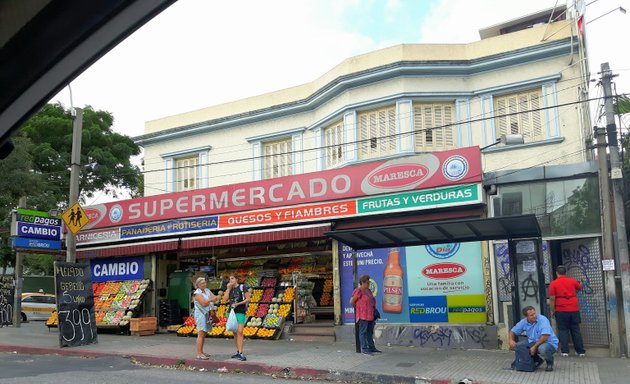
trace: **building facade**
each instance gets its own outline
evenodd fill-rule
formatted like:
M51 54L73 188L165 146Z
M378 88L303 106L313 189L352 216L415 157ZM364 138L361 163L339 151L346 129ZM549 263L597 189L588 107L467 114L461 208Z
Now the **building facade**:
M565 19L563 9L542 12L480 31L481 40L467 44L430 45L404 44L349 58L313 82L292 88L147 122L144 135L135 139L144 149L145 198L89 207L90 228L78 237L78 257L88 259L141 255L157 289L150 310L157 311L157 301L168 296L168 274L177 269L224 272L275 268L280 275L300 274L325 286L304 309L333 316L338 339L352 335L353 311L348 302L357 274L370 274L381 310L387 305L376 334L380 341L424 346L500 348L506 327L515 320L509 311L515 288L506 246L503 240L427 243L408 242L392 248L376 237L363 249L354 249L326 234L335 231L536 214L543 240L545 284L552 278L554 268L561 263L590 287L582 299L589 324L585 326L586 342L599 346L609 344L601 272L601 231L597 174L587 143L591 136L587 105L586 55L574 21ZM402 272L394 286L384 269L395 259ZM446 240L464 238L450 235L437 224L432 229ZM504 144L513 136L524 137L524 143L512 146Z

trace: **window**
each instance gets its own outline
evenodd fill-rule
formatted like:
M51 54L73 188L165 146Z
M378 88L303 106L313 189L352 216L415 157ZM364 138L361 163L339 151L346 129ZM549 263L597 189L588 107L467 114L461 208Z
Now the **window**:
M176 192L192 190L197 187L197 169L199 162L198 155L193 157L181 158L175 160L176 176Z
M394 107L380 109L362 113L358 115L359 135L359 158L363 159L382 156L395 153L397 148L396 113Z
M326 162L326 169L331 168L341 163L344 158L344 148L343 122L339 122L324 129L324 142L325 150L324 150Z
M601 232L600 221L600 201L597 176L584 178L558 181L547 181L501 186L499 188L500 201L495 200L495 216L506 216L518 214L536 214L544 236L562 236L580 234L592 234Z
M415 104L413 111L414 115L415 147L416 151L430 151L452 149L454 148L453 130L454 130L453 120L454 112L454 104L441 104L433 103L431 104Z
M496 135L498 137L504 134L521 134L530 141L536 141L544 139L543 130L543 113L540 109L543 105L540 90L531 90L526 92L497 97L495 99L494 111L496 119Z
M266 142L262 144L263 165L263 178L267 179L292 175L293 173L293 160L292 139L288 138L282 140L270 142Z

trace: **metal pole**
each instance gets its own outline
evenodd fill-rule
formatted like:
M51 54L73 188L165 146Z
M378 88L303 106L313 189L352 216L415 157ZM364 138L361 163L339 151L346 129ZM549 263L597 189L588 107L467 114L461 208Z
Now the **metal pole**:
M604 94L604 103L606 119L606 129L608 134L611 168L612 190L615 216L614 227L616 232L618 264L615 271L620 271L615 278L621 278L621 293L623 300L623 305L620 309L623 313L623 318L625 325L630 325L630 257L628 251L625 217L625 212L622 193L623 183L618 143L617 142L617 131L614 116L611 81L613 76L608 63L601 64L602 78L602 83ZM621 326L620 330L624 336L621 340L625 342L624 352L627 356L630 345L630 335L626 331L625 326Z
M608 171L608 164L606 146L606 137L605 128L595 127L597 153L599 169L599 180L601 195L601 203L603 231L603 245L602 260L614 260L612 233L612 225L610 205L610 193ZM608 323L609 331L610 355L615 357L620 355L620 343L617 335L619 330L619 318L617 305L610 305L617 302L617 298L614 271L604 271L606 295L608 300Z
M20 329L21 323L21 297L23 285L23 264L24 254L18 251L16 254L15 269L14 267L15 277L14 306L13 311L13 326ZM26 198L22 196L19 200L18 207L23 209L26 205ZM15 220L15 214L14 216L14 222Z
M81 146L82 130L83 112L81 108L74 108L75 114L73 124L73 136L71 160L70 190L69 193L69 206L71 206L78 202L79 196L79 179L81 167ZM70 231L68 231L66 239L66 247L67 251L66 258L66 262L76 262L76 236Z

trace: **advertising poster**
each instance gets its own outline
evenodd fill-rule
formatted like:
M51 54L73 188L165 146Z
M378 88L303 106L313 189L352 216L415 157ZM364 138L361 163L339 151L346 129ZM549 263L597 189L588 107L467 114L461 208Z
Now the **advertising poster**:
M392 308L383 305L385 296L384 281L384 275L392 249L388 248L361 250L356 252L357 266L357 278L366 274L371 277L370 288L375 295L377 309L381 314L380 323L409 323L409 317L406 281L405 276L405 247L393 248L398 251L398 260L402 273L400 281L401 286L397 288L396 284L389 286L387 297L400 297L400 305ZM354 309L349 303L354 288L353 283L352 247L340 244L340 252L342 291L343 323L348 324L354 323Z
M407 278L411 322L486 322L486 314L481 253L481 244L477 242L469 242L406 247Z

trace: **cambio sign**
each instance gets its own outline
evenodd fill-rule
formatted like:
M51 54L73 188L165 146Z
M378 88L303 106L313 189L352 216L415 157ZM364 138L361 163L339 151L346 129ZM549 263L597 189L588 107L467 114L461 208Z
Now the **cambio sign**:
M385 161L364 164L338 169L246 183L133 199L87 207L85 211L91 221L84 229L102 228L136 223L151 222L162 220L260 209L336 200L404 191L478 182L481 181L480 155L478 146L456 150L424 154Z
M97 260L91 260L91 269L93 282L99 282L119 280L137 280L143 278L143 257L127 257L125 258L120 258Z

